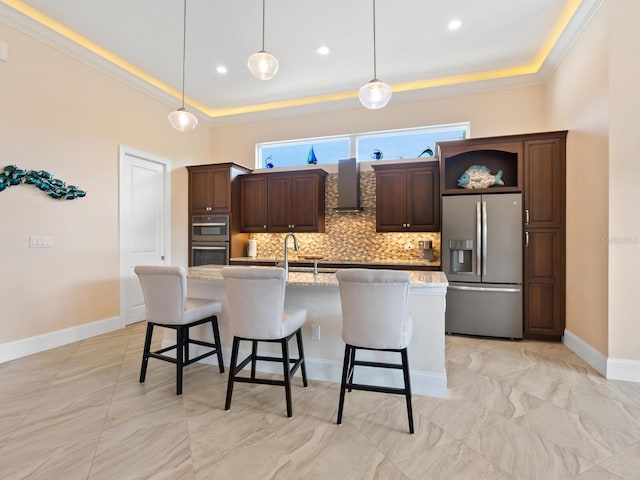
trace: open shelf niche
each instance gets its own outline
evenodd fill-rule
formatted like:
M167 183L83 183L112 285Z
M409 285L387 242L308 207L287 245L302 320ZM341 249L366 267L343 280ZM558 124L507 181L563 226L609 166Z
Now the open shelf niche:
M505 193L522 191L523 180L522 169L523 149L522 142L494 144L490 143L475 143L469 140L438 142L437 147L440 163L441 191L443 195L462 194L472 194L492 192L496 193L501 192ZM459 177L472 165L480 165L488 167L491 174L495 176L501 169L504 185L480 189L468 189L457 186Z

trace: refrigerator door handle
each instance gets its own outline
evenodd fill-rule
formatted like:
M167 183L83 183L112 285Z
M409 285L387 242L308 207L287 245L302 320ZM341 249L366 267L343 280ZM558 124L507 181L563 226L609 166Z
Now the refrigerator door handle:
M482 274L486 276L487 274L487 255L488 247L487 243L488 233L487 208L486 201L483 201L482 204Z
M517 293L521 292L521 288L516 287L514 288L483 287L461 286L451 285L451 283L448 287L448 289L462 291L492 292Z
M477 269L476 274L479 275L481 274L481 268L482 260L481 256L482 254L480 249L481 247L481 236L482 232L481 217L481 202L476 202L476 259Z

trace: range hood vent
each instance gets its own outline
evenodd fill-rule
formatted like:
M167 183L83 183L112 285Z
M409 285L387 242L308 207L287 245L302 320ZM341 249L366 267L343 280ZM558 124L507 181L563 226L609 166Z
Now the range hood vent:
M338 207L334 209L337 212L361 212L363 209L360 205L360 192L359 169L359 165L355 158L339 160L338 171Z

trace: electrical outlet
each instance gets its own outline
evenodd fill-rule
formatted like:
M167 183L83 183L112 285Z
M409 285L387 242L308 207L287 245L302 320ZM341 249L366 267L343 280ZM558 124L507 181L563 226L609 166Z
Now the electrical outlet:
M321 338L321 332L320 325L318 324L312 324L312 339L316 340L320 340Z

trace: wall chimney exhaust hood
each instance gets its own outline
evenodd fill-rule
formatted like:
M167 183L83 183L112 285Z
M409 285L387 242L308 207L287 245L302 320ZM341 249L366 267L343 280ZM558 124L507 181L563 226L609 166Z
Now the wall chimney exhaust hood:
M338 161L338 205L335 209L336 212L361 212L363 209L360 205L360 192L359 169L359 165L355 158L343 159Z

